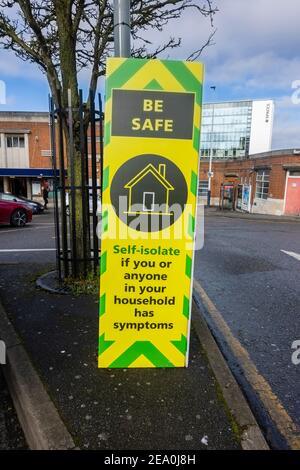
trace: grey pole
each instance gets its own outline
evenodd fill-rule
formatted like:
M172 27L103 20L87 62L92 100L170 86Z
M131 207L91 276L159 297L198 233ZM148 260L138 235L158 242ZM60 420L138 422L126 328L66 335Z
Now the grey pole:
M214 130L214 123L215 107L215 103L213 103L212 116L211 135L210 153L209 160L209 176L208 183L207 202L208 209L211 205L211 195L212 177L211 175L212 171L213 149L213 143L212 138ZM216 87L214 86L210 88L213 90L216 91Z
M210 207L211 203L211 191L212 179L211 175L212 169L213 149L213 144L212 139L214 127L214 115L215 105L213 104L212 120L211 133L211 143L210 148L209 167L209 175L208 184L207 203L207 207Z
M130 21L130 0L114 0L114 33L115 55L117 57L130 57L130 36L131 32Z

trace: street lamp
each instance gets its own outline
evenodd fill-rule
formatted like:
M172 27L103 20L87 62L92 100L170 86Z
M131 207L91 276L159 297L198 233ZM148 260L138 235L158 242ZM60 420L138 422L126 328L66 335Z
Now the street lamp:
M212 175L213 175L212 170L213 147L213 142L212 140L214 124L215 104L216 103L213 103L212 114L211 134L210 135L210 152L209 161L208 182L207 202L207 206L208 208L210 207L211 199L211 195ZM209 88L215 92L216 90L216 86L212 86Z

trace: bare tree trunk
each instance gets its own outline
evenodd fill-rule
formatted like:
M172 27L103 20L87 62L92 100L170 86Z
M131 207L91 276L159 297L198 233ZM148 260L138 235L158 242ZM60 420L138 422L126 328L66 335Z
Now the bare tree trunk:
M73 28L71 10L72 2L69 0L56 0L56 6L57 24L60 32L59 41L62 88L61 105L64 111L67 112L69 103L68 94L69 93L72 109L72 122L68 123L67 117L65 117L63 127L67 153L68 157L68 180L77 188L82 186L81 150L80 133L79 107L80 103L77 77L76 56L76 41L73 35ZM75 239L76 255L77 259L83 260L85 253L90 254L89 232L84 234L84 230L87 232L87 224L84 224L84 213L87 211L83 209L81 191L77 189L72 189L75 193L75 221L72 220L72 197L70 200L71 240ZM83 262L81 261L76 266L75 272L71 272L73 276L79 276L83 274ZM71 123L72 139L70 133L70 125ZM86 154L85 158L89 158ZM72 168L74 169L72 174Z

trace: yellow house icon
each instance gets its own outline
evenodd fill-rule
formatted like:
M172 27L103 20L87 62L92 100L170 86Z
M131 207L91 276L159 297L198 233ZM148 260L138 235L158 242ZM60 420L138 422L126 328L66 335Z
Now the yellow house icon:
M128 203L128 211L125 213L132 215L144 214L151 215L172 215L169 211L169 192L174 190L174 188L170 182L166 179L166 164L159 164L158 169L157 170L153 164L149 164L129 181L124 187L129 190Z

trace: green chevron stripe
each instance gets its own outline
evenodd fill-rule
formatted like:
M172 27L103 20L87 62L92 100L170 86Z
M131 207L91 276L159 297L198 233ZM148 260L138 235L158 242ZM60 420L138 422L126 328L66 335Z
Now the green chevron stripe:
M109 166L107 166L103 171L102 192L103 192L108 188L109 184Z
M105 124L104 133L104 146L106 146L110 143L111 131L111 124L112 123L108 122Z
M181 340L178 341L174 340L170 342L173 344L184 356L187 350L187 339L183 334L181 337Z
M188 223L188 233L192 239L193 237L194 239L195 225L195 219L190 213Z
M163 90L163 87L154 79L148 83L149 84L144 87L145 90Z
M196 196L197 196L198 188L198 179L197 174L193 171L192 170L191 177L191 182L190 189L193 195Z
M105 233L108 229L108 212L107 210L103 212L101 221L102 227L102 233Z
M200 142L200 130L196 127L194 127L193 140L193 146L196 151L199 152Z
M100 299L99 306L99 315L100 317L105 314L106 310L106 294L103 294Z
M112 88L120 88L134 75L145 65L148 63L148 59L128 59L122 63L108 78L106 82L106 102L110 99L112 92Z
M171 61L162 61L163 65L171 72L176 79L183 87L187 91L194 92L195 94L197 104L200 105L202 96L202 85L196 78L183 62Z
M190 304L189 299L185 296L184 295L183 304L183 315L187 318L189 318L190 312Z
M116 342L114 341L106 341L105 338L105 334L101 334L103 335L99 337L99 355L100 355L106 350L113 344Z
M101 258L100 262L101 262L100 270L100 274L102 275L106 272L107 266L107 252L105 252L101 254Z
M145 341L138 341L133 344L108 367L115 368L126 368L130 366L136 359L142 355L146 357L153 365L155 367L162 367L169 368L174 366L151 342Z
M191 278L192 270L192 260L187 254L186 259L186 266L185 273L187 277Z

